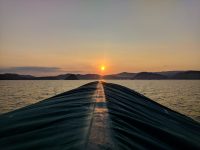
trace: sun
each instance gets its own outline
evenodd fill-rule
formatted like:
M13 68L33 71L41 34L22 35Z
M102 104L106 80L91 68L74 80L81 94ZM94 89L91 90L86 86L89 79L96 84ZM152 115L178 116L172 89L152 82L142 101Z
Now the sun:
M104 71L105 70L105 66L102 65L101 67L101 71Z

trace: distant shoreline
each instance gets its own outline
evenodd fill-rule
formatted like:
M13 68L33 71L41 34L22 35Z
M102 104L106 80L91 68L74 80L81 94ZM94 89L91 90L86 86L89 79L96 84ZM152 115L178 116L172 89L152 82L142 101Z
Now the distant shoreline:
M134 73L124 72L117 74L106 75L102 76L97 74L73 74L69 73L55 76L46 76L38 77L30 75L23 75L12 73L8 73L0 74L0 80L97 80L101 79L110 80L200 80L200 71L168 71L164 72L144 72Z
M86 79L70 80L54 79L0 79L0 81L80 81L78 80L82 81L86 80L85 81L89 80L94 81L103 80L110 81L108 80L128 81L188 81L186 80L191 81L193 81L198 80L196 81L200 80L200 79Z

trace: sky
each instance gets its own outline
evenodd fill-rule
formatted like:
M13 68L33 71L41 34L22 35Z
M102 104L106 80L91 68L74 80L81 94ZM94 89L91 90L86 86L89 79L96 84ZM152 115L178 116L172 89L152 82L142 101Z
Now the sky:
M0 0L0 73L10 72L15 73L37 75L35 76L62 74L70 72L83 74L88 73L99 73L101 64L105 66L105 74L112 74L122 72L131 72L152 71L150 72L173 70L200 70L200 0Z

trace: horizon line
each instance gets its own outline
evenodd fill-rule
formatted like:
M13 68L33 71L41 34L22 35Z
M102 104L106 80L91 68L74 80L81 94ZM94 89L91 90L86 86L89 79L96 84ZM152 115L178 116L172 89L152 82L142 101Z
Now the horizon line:
M90 74L102 76L113 75L124 73L134 73L136 74L144 72L153 73L169 72L180 72L195 71L200 71L200 70L166 70L166 71L164 70L162 71L146 71L130 72L124 71L116 73L108 74L100 75L102 74L94 73L77 73L67 72L62 74L48 75L44 75L40 76L39 74L39 76L31 74L24 74L13 72L0 72L0 74L11 74L24 75L28 75L36 77L47 77L56 76L69 74L80 75L88 75Z

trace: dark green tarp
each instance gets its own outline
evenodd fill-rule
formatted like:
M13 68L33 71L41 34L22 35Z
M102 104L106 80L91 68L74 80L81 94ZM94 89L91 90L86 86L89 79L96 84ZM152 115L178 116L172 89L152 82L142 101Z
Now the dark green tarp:
M95 105L94 96L98 82L93 82L78 88L58 95L29 106L4 114L0 116L0 149L5 150L44 150L59 150L88 149L88 141L90 133L91 123L93 120L93 113ZM109 127L111 140L113 145L98 145L98 149L126 149L130 150L137 149L164 149L168 150L177 149L200 150L200 124L188 117L178 113L163 106L134 91L119 85L107 83L103 83L103 85L109 117Z

